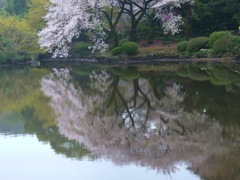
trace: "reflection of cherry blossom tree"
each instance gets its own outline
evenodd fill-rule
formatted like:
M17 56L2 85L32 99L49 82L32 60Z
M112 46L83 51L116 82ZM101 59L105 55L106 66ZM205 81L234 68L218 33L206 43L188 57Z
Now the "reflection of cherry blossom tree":
M43 93L51 98L51 105L58 116L58 126L61 133L70 139L74 139L83 144L95 154L104 156L111 159L115 162L120 164L133 162L137 164L167 171L173 171L175 163L183 161L198 164L202 162L211 155L220 152L221 138L222 129L220 125L206 115L195 112L186 112L182 107L182 103L185 95L181 91L181 86L176 84L165 89L165 95L159 99L155 97L153 92L148 82L144 79L134 80L133 85L128 82L123 81L116 77L111 78L108 73L104 71L100 74L94 73L91 76L91 86L89 91L84 91L80 88L76 88L71 80L68 69L62 70L55 70L55 73L42 79L41 85Z

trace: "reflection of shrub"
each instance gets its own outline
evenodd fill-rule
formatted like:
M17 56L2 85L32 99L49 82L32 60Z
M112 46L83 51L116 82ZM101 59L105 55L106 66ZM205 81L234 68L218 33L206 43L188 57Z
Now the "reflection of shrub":
M217 85L221 86L222 85L226 85L230 83L227 81L221 80L216 77L212 71L210 74L210 80L213 85Z
M219 54L219 55L223 54L227 52L227 48L229 44L234 38L234 36L230 34L226 34L226 35L219 39L215 41L214 46L213 44L213 49L214 53Z
M112 55L114 55L114 56L122 53L122 48L121 47L117 47L113 49L112 50Z
M83 54L90 54L91 50L90 52L89 46L93 45L90 43L84 42L80 42L78 43L74 46L74 50L76 53Z
M187 41L182 41L177 44L177 48L178 52L183 52L187 50Z
M111 67L111 72L116 75L120 75L118 76L122 75L123 71L124 70L118 67L113 67L112 69Z
M6 57L5 53L1 50L0 51L0 62L5 62L6 61Z
M138 50L138 46L137 43L133 42L128 42L124 43L121 47L123 52L127 54L128 55L132 55L136 54L137 50Z
M213 73L215 77L223 82L224 82L228 83L229 81L229 72L226 68L219 66L221 67L216 66L213 70Z
M235 35L231 41L227 46L227 53L228 51L231 55L235 55L240 56L240 37L236 36Z
M187 51L190 52L196 52L200 50L201 48L205 48L207 43L208 43L208 38L206 37L196 37L198 38L194 38L189 41L187 47Z
M240 79L233 81L233 84L238 87L240 88Z
M187 68L180 68L177 73L179 76L184 77L188 77L188 73Z
M135 79L139 78L140 75L138 71L135 67L131 67L127 68L124 72L123 70L122 77L122 78L126 80L131 81Z
M130 41L126 38L123 39L119 41L119 45L120 47L125 43Z
M198 81L202 81L209 80L209 78L208 74L204 71L203 71L198 68L190 67L188 70L188 74L191 79Z
M213 32L209 37L209 43L210 47L213 47L214 42L230 32L226 31L216 31L218 32Z

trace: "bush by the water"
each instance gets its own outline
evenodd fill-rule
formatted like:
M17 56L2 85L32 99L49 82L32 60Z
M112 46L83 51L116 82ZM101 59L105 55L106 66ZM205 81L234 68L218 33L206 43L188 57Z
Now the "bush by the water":
M112 52L111 51L112 55L114 55L114 56L122 53L122 48L121 47L117 47L111 50L113 51Z
M127 54L128 55L132 55L136 54L137 50L138 50L138 46L137 43L133 42L128 42L124 43L121 47L123 52Z
M125 43L130 41L126 38L123 39L119 41L119 45L120 47Z
M240 37L236 36L234 36L232 40L229 43L227 47L227 53L228 51L230 55L233 55L240 56Z
M177 44L177 48L178 52L183 52L187 50L187 43L189 42L185 41L182 41Z
M226 34L226 35L215 41L214 45L213 46L213 50L215 54L221 55L227 52L227 48L230 43L234 38L234 36L230 34Z
M0 51L0 63L3 62L5 62L6 61L6 57L5 53L1 50Z
M209 46L212 47L213 47L214 44L216 40L217 40L229 33L229 31L218 31L216 32L212 32L214 33L210 34L209 39Z
M187 51L190 52L196 52L203 48L206 48L206 46L208 42L208 37L197 37L195 38L194 38L189 41L188 42L187 47Z
M91 43L83 42L78 42L80 43L76 43L74 47L75 54L76 53L83 54L87 54L91 52L91 49L90 51L89 46L93 45Z

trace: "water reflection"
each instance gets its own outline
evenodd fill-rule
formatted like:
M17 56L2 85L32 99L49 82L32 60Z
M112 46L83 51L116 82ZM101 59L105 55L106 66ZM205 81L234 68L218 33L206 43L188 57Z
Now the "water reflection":
M224 64L185 64L179 65L171 64L160 66L118 67L91 66L47 69L43 68L35 69L27 68L15 70L0 70L0 134L11 135L29 134L35 135L39 141L48 143L57 154L63 154L67 157L83 160L85 156L92 159L103 158L120 165L126 165L133 164L167 173L174 172L180 163L186 162L191 169L206 179L238 179L240 170L239 164L240 134L239 121L240 113L239 109L240 103L239 98L240 90L238 82L240 82L240 69L238 65Z
M25 135L27 134L36 135L39 141L45 142L49 142L51 146L55 151L57 153L63 154L67 157L76 158L80 159L84 156L89 155L89 151L82 145L80 145L75 141L71 141L65 137L60 134L58 129L55 125L56 121L54 113L49 105L49 98L43 95L40 88L40 84L41 78L45 75L50 73L50 71L46 69L27 69L9 70L0 70L0 94L1 98L0 107L0 134L9 135Z
M142 78L136 68L130 68L123 70L115 68L109 71L93 72L90 76L89 88L84 90L73 81L69 69L54 69L54 73L43 78L41 82L42 90L46 96L51 98L51 106L58 117L57 125L61 134L80 143L85 145L93 154L100 155L113 161L118 164L124 164L133 163L149 167L166 172L171 172L175 170L175 164L178 162L187 162L191 164L193 168L197 169L210 159L214 157L224 156L237 150L237 136L233 137L230 144L228 137L223 135L235 128L231 126L227 127L220 124L217 120L206 113L207 109L199 112L193 109L190 111L185 108L184 103L187 96L181 85L173 81L165 82L165 87L159 88L154 77L147 78ZM239 134L239 129L236 129L236 133Z

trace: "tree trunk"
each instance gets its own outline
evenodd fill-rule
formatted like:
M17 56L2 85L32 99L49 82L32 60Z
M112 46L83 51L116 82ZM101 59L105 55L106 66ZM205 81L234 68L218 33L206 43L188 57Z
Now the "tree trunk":
M130 34L130 36L129 40L135 42L137 41L137 28L136 27L132 27Z

